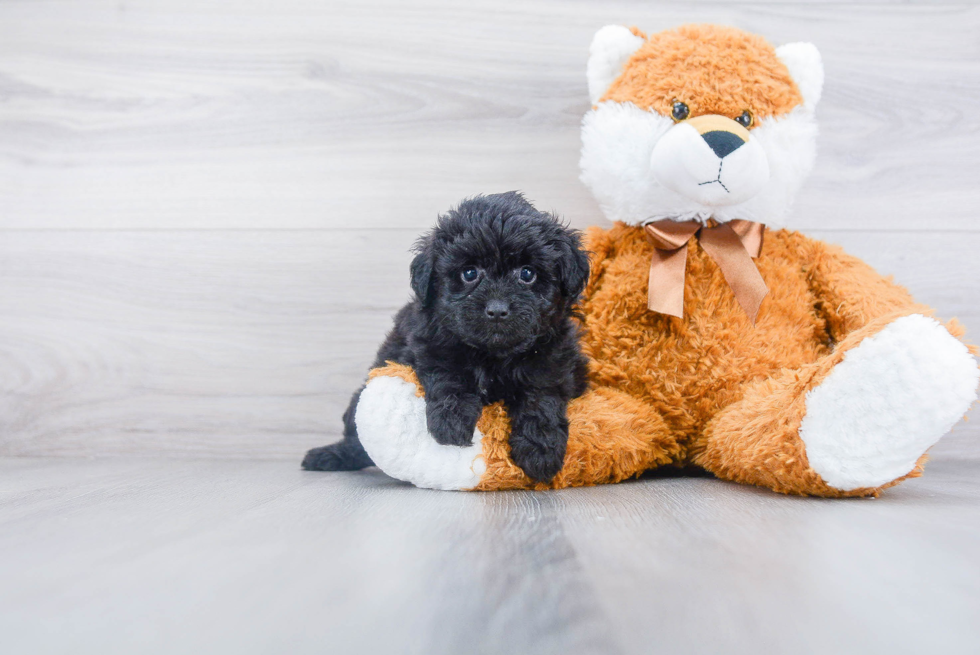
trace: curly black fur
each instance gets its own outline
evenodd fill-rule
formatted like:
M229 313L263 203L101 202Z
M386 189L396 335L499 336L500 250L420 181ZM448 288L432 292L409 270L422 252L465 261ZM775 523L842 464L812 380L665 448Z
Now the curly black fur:
M393 360L413 367L425 391L428 429L439 444L469 445L484 405L503 400L513 425L510 440L512 458L531 478L547 482L562 468L568 436L567 403L586 389L587 363L579 348L574 308L588 277L589 263L578 233L563 226L554 215L538 211L517 192L471 198L439 218L437 226L417 242L410 277L416 298L396 314L394 327L377 353L374 368ZM344 439L336 444L308 451L302 467L312 470L356 470L373 464L359 443L353 417L361 390L356 392L344 417Z

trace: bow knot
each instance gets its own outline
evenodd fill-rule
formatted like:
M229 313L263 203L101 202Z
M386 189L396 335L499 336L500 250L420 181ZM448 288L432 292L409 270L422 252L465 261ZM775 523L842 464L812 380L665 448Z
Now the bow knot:
M691 238L697 236L705 252L716 262L740 305L754 325L762 301L768 293L768 289L752 259L758 257L762 248L765 225L745 220L736 220L704 226L697 221L675 221L667 219L647 224L644 228L647 239L654 247L649 276L648 303L649 310L683 318L683 299L686 264L687 245Z

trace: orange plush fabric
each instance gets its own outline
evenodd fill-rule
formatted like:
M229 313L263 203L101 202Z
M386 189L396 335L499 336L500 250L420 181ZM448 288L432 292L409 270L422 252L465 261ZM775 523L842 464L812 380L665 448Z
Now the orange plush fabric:
M759 118L778 116L791 110L803 101L800 93L785 67L777 58L772 47L761 37L744 33L737 29L712 25L687 25L651 36L632 57L624 73L608 90L602 99L620 102L631 102L644 109L651 109L669 117L673 101L682 101L690 107L692 117L708 114L718 114L734 118L747 109Z

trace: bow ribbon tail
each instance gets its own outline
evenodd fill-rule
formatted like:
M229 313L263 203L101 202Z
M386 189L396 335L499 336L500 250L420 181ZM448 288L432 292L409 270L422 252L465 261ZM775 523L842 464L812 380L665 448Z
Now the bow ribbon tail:
M743 246L753 259L758 258L761 253L764 240L765 226L763 223L754 222L741 219L733 219L727 223L739 238Z
M736 299L754 325L762 302L769 291L761 275L752 260L752 255L738 233L728 223L722 223L714 227L702 229L700 238L701 246L719 267L734 294ZM749 242L748 247L754 249L756 257L762 246L761 230L758 235L753 234L748 238Z
M684 292L687 254L687 242L681 247L671 250L654 249L649 271L648 292L648 308L652 311L681 318L683 317Z
M667 219L648 224L644 228L647 239L655 248L651 259L648 282L648 308L652 311L683 318L684 293L687 253L687 244L700 228L700 224L695 221L678 222Z

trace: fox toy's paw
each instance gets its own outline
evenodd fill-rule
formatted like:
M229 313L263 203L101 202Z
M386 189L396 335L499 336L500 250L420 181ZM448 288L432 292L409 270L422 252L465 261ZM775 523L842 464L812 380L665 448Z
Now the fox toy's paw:
M379 375L369 380L358 401L355 419L360 440L365 450L377 466L388 475L424 488L451 490L465 490L477 487L485 470L481 441L483 436L478 429L474 431L472 444L464 447L438 444L427 428L425 399L419 395L417 383L399 377Z
M807 394L805 415L799 430L810 466L828 485L844 491L864 487L877 487L910 473L921 456L962 418L974 401L980 374L976 361L963 344L955 338L936 320L920 315L910 315L898 319L848 352L824 380Z

